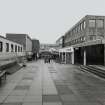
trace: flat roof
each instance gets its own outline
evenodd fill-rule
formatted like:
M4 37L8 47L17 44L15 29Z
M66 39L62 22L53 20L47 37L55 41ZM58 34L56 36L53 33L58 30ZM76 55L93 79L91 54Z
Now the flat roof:
M3 36L0 35L0 38L2 38L6 40L10 41L17 44L21 45L21 44L18 43L14 41L12 41ZM23 46L24 45L22 45L22 46Z

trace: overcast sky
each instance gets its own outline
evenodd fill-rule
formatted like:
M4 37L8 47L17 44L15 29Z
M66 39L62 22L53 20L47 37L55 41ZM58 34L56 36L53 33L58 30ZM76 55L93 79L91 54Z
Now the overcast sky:
M31 38L35 38L39 39L41 43L55 43L56 40L61 36L65 34L65 32L66 32L83 17L88 14L89 15L105 15L105 0L0 0L0 33L1 35L5 35L5 33L25 33L29 34Z

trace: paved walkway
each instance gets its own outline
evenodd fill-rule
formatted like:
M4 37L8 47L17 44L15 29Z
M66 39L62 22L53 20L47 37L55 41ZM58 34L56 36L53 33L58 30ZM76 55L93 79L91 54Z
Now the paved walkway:
M3 84L0 88L0 105L105 105L105 80L102 80L102 79L91 74L92 73L85 72L78 70L76 66L71 65L57 64L53 62L49 64L44 64L44 62L42 61L40 61L36 62L28 63L27 67L23 68L17 72L12 75L9 75L5 84L4 82Z

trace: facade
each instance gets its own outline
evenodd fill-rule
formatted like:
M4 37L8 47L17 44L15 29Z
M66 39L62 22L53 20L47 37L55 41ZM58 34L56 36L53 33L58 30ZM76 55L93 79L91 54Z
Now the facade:
M36 39L32 39L32 52L38 54L39 54L40 44L39 40Z
M35 39L32 39L32 52L39 52L40 47L40 43L39 40Z
M23 45L23 48L24 52L32 52L32 41L30 37L26 34L17 34L11 33L7 33L6 36L6 38L10 40L18 43Z
M48 51L53 48L54 49L58 49L58 46L55 44L41 44L40 47L40 51Z
M59 48L65 47L64 46L64 36L62 36L56 40L56 44L58 47Z
M0 36L0 60L8 60L15 59L15 60L20 57L24 56L23 47L24 46L13 41L11 41L2 36Z
M75 50L73 52L74 58L74 63L77 64L85 64L83 65L90 64L98 64L105 65L105 16L100 16L88 15L83 18L68 31L64 36L64 46L67 47L71 47ZM64 59L68 59L67 54L66 52L64 55L66 58Z

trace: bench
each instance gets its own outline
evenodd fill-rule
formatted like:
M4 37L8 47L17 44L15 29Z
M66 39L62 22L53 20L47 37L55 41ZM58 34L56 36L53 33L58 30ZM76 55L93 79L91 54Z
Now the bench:
M6 71L4 70L2 71L0 71L0 85L2 81L2 80L6 80Z

